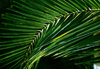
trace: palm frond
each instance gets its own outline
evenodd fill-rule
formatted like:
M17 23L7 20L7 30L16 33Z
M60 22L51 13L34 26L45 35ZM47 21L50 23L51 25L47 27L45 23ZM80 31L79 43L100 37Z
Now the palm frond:
M52 55L55 58L65 57L69 59L69 60L73 60L78 61L74 64L83 64L88 63L90 62L95 63L100 61L99 57L95 58L96 57L93 57L89 60L81 61L79 60L84 59L89 56L93 56L95 54L100 53L100 51L94 49L98 49L100 45L100 5L98 0L93 1L91 0L82 0L78 1L72 0L65 1L67 0L34 0L36 1L30 0L23 0L19 1L13 1L14 4L9 8L7 8L8 12L4 14L2 14L2 20L3 20L0 25L0 36L1 40L0 41L0 49L1 53L0 58L0 64L1 64L0 68L5 68L13 69L13 68L17 69L19 68L30 69L34 66L35 69L36 69L38 63L41 58L41 57L46 56Z

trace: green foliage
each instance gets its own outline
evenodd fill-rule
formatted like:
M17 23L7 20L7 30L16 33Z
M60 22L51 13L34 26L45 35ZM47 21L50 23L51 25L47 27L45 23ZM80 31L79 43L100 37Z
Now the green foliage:
M43 57L52 56L57 59L62 57L66 58L67 62L69 62L74 61L73 65L85 65L86 67L86 69L90 69L89 68L86 64L91 65L100 61L100 57L94 57L94 55L100 53L100 51L95 49L99 49L100 43L100 2L97 0L78 0L80 1L72 0L26 0L23 0L19 1L13 1L11 7L6 9L7 12L6 13L1 15L2 21L0 24L0 66L1 64L0 68L9 69L32 69L32 68L36 69L41 58Z

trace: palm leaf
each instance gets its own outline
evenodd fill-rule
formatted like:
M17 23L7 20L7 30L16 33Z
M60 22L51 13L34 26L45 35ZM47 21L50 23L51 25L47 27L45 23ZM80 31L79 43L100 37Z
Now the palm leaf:
M93 57L93 55L100 53L100 51L94 49L99 49L100 43L100 5L98 0L93 1L91 0L82 0L78 1L72 0L65 1L67 0L34 0L36 1L30 0L23 0L19 1L13 1L13 5L10 6L12 7L7 8L7 13L3 14L2 15L2 21L0 24L0 36L1 40L0 41L0 52L1 50L0 57L0 64L1 64L0 68L8 69L6 68L13 69L29 69L33 68L36 69L40 59L45 56L52 56L55 58L65 57L66 58L71 61L72 60L76 61L75 63L76 65L81 64L92 63L96 63L100 61L99 57ZM86 60L85 59L89 56L92 56L92 58L88 60ZM85 61L81 61L83 58Z

